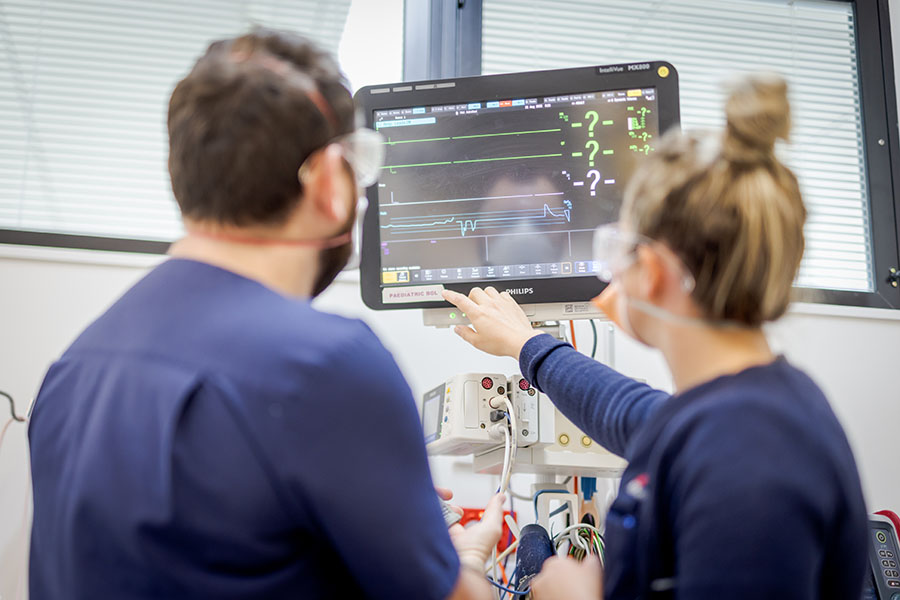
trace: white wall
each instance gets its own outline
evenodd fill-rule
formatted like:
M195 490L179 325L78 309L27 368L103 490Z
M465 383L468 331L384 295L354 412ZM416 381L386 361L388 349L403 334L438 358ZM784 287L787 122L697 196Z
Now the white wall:
M869 316L833 316L793 313L771 328L772 338L791 360L809 372L824 388L846 428L857 455L871 508L900 507L900 478L896 467L895 424L900 422L900 392L896 383L900 334L900 315L885 311L859 311L837 308L835 313L869 312ZM46 368L83 328L150 267L86 264L27 258L0 258L0 281L4 282L0 302L0 388L14 394L22 412L35 394ZM396 357L417 397L451 374L466 371L517 372L515 361L486 356L467 346L450 331L422 327L420 311L372 312L360 302L355 275L344 276L316 302L320 308L365 319ZM616 364L626 372L669 390L671 385L658 356L616 334ZM490 492L489 477L454 481L460 471L445 461L436 461L436 477L443 484L462 483L463 501L478 502ZM16 447L15 440L24 428L13 426L0 465L6 465ZM589 341L588 329L581 323L577 335L585 346ZM45 255L72 256L70 251L41 251Z
M900 421L900 399L898 341L900 337L900 322L893 313L850 316L841 315L792 314L771 329L774 339L792 361L808 371L825 390L847 431L856 454L870 509L891 508L900 512L900 472L897 467L897 425ZM33 251L0 246L0 389L11 393L17 400L22 414L36 393L44 371L84 327L148 270L154 259L99 255L86 260L85 254L62 251ZM449 331L423 328L418 310L374 314L362 305L353 276L340 279L319 301L319 307L364 318L382 338L397 359L417 396L453 373L474 370L514 373L517 368L513 360L486 357L466 346ZM9 515L20 514L26 465L23 427L13 424L0 454L0 581L9 580L9 572L18 566L3 559L2 549L9 543ZM433 464L438 482L458 488L461 504L482 504L496 484L492 477L471 474L465 462L439 458ZM628 373L665 388L671 385L657 355L617 337L617 365ZM900 57L900 0L891 0L896 56ZM524 490L530 478L516 476L512 485ZM0 428L5 421L5 408L0 402ZM578 339L588 340L587 329L581 328Z

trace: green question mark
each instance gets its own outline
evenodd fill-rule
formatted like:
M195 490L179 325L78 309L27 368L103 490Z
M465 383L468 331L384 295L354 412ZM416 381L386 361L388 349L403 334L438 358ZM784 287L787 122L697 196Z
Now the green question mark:
M589 133L589 137L594 137L594 128L599 120L599 115L596 111L590 110L585 115L585 119L591 119L591 120L588 126Z
M589 166L594 167L594 158L598 152L600 148L599 143L595 140L589 140L585 146L586 149L589 148L591 149L589 156Z

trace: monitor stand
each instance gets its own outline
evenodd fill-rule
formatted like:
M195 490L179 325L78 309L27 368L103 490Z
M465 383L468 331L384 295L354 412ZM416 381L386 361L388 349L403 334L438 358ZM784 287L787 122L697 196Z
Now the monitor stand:
M588 301L584 302L550 303L542 304L520 304L521 308L533 323L540 324L556 321L564 321L580 319L593 319L608 320L605 314ZM423 325L444 328L459 324L465 325L470 324L464 313L454 308L423 309Z

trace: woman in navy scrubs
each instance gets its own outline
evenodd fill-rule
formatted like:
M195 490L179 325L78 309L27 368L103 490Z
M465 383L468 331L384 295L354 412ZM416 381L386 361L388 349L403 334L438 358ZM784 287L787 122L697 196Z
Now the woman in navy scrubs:
M795 175L773 154L776 138L787 139L790 124L786 84L775 76L753 76L736 83L726 103L726 129L720 134L668 134L631 180L618 224L601 227L594 238L600 277L611 283L597 301L624 332L663 353L678 391L672 395L648 387L578 353L569 345L535 331L510 295L491 288L472 290L468 297L448 291L444 297L469 315L473 328L457 327L457 334L485 352L516 357L526 378L547 395L566 416L605 447L629 460L608 518L606 570L601 579L598 563L559 558L548 561L531 589L537 599L621 598L760 599L859 598L866 561L866 512L856 467L847 439L822 392L805 374L771 351L761 327L785 314L803 253L806 212Z

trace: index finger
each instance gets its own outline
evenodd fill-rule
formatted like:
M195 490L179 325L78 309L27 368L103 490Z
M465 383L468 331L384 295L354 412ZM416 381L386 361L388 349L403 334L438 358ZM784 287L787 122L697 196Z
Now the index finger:
M501 524L503 515L503 505L506 499L504 494L495 494L490 500L486 507L482 517L482 521L495 521Z
M478 309L477 304L464 295L451 290L442 290L442 298L454 305L465 313L471 313Z

